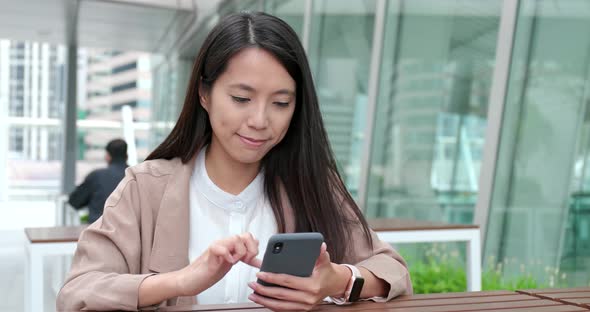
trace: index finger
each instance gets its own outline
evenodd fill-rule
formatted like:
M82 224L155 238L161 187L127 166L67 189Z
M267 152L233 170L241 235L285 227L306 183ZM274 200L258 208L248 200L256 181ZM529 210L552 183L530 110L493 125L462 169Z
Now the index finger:
M245 263L256 268L260 269L262 264L262 260L258 259L260 258L253 257L253 258L246 260L248 261L242 261Z
M255 239L251 233L247 232L240 235L240 238L246 247L247 251L246 257L242 258L242 262L260 269L261 263L260 259L255 259L259 252L258 246L259 246L258 240Z
M245 245L247 249L249 254L251 254L255 256L259 253L258 247L259 243L258 242L251 233L247 232L240 235L240 237Z

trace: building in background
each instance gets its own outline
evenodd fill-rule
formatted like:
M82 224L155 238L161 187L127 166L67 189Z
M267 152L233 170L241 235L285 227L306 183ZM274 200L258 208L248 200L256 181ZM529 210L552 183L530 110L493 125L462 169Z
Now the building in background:
M37 196L45 197L50 196L59 185L59 177L63 150L61 128L57 124L64 112L65 72L65 55L63 47L46 43L0 40L0 96L7 104L6 119L7 123L3 125L8 134L6 156L8 185L5 196L12 198L29 198Z
M123 106L128 106L132 108L134 122L148 123L151 119L151 96L152 80L150 60L151 56L147 53L88 48L85 51L87 61L86 65L87 69L85 87L78 89L86 94L85 101L78 104L78 115L80 119L105 121L121 121L121 111ZM102 162L104 158L104 146L115 136L123 137L119 130L111 131L101 131L93 129L84 129L79 132L78 151L81 159L91 162ZM148 135L146 131L136 132L136 146L140 160L146 157L149 151L147 143Z

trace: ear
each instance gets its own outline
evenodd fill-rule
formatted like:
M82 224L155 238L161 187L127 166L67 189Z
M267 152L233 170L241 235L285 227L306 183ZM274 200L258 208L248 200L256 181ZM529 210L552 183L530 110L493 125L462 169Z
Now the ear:
M209 108L209 95L208 88L204 87L200 79L199 81L198 93L199 95L199 102L204 109L208 112Z

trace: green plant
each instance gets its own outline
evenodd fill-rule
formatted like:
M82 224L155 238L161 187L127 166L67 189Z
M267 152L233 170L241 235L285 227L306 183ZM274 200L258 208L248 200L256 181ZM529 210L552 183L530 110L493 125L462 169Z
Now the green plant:
M451 260L437 261L430 257L426 261L410 262L410 273L414 288L414 293L430 293L453 292L466 291L466 277L465 272L461 267L456 265Z
M487 269L482 274L482 290L509 290L526 289L545 288L549 285L539 285L535 279L530 274L525 276L518 276L513 279L507 279L502 276L501 272L495 270L491 270Z
M89 221L89 214L85 213L87 214L81 214L79 218L80 218L81 225L82 224L87 224Z
M464 258L460 256L459 250L447 250L446 245L434 244L429 246L416 249L399 249L400 253L407 260L415 294L451 292L462 292L467 290ZM482 275L482 290L509 290L542 288L563 286L566 275L553 268L545 267L543 275L548 279L540 284L527 269L534 270L535 266L518 265L516 259L502 261L497 263L491 258L487 263L494 264L484 268ZM503 270L508 264L519 267L521 271L507 277Z

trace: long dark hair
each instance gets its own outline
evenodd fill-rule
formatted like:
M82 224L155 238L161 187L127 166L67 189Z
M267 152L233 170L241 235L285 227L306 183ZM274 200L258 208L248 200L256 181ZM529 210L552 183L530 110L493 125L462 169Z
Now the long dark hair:
M227 16L214 27L205 40L194 64L184 104L177 123L166 139L146 159L169 159L180 157L183 163L187 162L204 146L210 142L212 130L207 113L200 104L199 83L204 90L208 90L222 73L231 57L239 51L249 47L257 47L266 50L277 58L296 82L296 101L295 110L288 130L283 140L264 156L261 163L265 173L265 189L276 218L279 232L285 232L285 220L281 199L281 184L295 213L296 232L317 231L324 235L332 259L336 262L342 261L349 247L351 226L360 222L367 242L373 246L369 228L360 210L346 189L336 165L323 123L312 77L304 50L296 34L288 24L276 17L263 13L251 13L243 12ZM346 215L346 206L351 207L355 215Z

